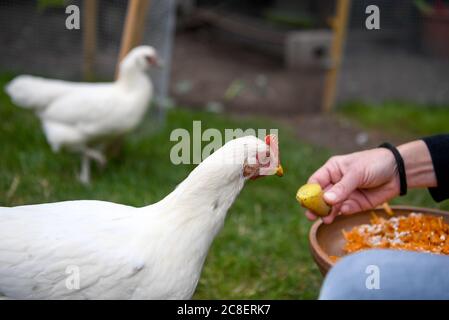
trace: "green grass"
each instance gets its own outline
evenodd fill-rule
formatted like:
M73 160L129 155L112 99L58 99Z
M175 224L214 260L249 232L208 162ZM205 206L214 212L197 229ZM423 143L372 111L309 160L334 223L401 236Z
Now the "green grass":
M310 174L330 156L328 151L301 143L289 128L264 119L245 120L203 112L195 112L182 109L174 109L169 112L166 125L158 130L153 129L154 122L146 121L140 129L126 139L121 155L110 162L104 171L94 170L92 186L86 188L77 182L75 175L79 168L79 158L67 153L56 154L52 153L41 131L39 122L31 112L13 106L6 95L0 91L0 205L9 206L76 199L97 199L138 206L142 206L157 201L172 190L193 169L192 165L172 165L169 158L170 150L174 143L169 141L170 132L176 128L185 128L191 131L193 120L202 120L203 128L216 128L220 130L227 128L279 128L281 158L286 173L284 178L266 177L247 184L230 211L223 230L214 242L208 257L194 299L312 299L317 297L322 279L308 252L307 234L310 224L305 218L294 197L297 188L305 182ZM361 114L360 120L371 126L396 126L400 118L391 110L387 117L382 109L368 109L367 113L346 109L347 115ZM436 207L426 191L414 191L410 195L394 202ZM442 115L438 114L432 119L425 120L435 131L443 124ZM12 195L6 196L14 179L20 179L17 189ZM0 74L1 88L11 76ZM413 122L400 127L409 128L414 129ZM416 120L424 119L422 115L417 115Z
M169 141L170 132L176 128L192 129L192 120L203 120L203 129L210 128L279 128L281 155L286 174L284 178L266 177L248 183L229 212L224 228L215 241L208 256L198 288L194 298L201 299L229 298L242 299L264 298L311 299L317 296L322 278L308 253L307 233L310 225L303 216L303 211L296 202L295 195L298 186L304 183L311 172L330 155L325 152L300 143L289 129L264 120L237 120L221 115L176 109L170 111L165 127L155 132L150 128L152 123L148 121L135 133L126 139L121 155L111 161L103 172L95 170L93 174L93 184L89 187L84 187L77 182L75 174L79 167L79 157L67 153L53 154L45 140L38 121L33 113L13 106L2 91L0 97L0 205L9 206L75 199L97 199L138 206L142 206L159 200L184 179L194 166L187 165L172 165L169 158L170 149L175 143ZM20 182L13 196L6 196L15 177L20 178ZM0 87L10 78L0 75Z
M394 134L398 134L414 136L423 136L449 132L449 106L424 106L410 103L400 102L389 102L377 105L375 104L366 104L358 102L345 104L340 110L343 115L356 120L367 127L386 131Z
M274 9L267 9L263 14L264 18L268 21L277 26L283 27L287 27L301 29L309 29L316 25L316 22L314 18L304 13L298 12L291 12L282 11Z

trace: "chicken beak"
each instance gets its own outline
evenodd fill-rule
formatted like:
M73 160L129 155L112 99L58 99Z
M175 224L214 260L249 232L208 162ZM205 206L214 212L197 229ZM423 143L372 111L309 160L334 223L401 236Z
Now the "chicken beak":
M156 58L154 65L155 67L159 68L163 68L164 66L164 62L161 58L157 57L159 58Z
M162 68L164 64L163 61L163 60L156 56L151 56L147 57L147 60L150 65L155 67Z
M283 167L279 164L277 168L276 167L276 172L275 174L280 177L282 177L284 174Z

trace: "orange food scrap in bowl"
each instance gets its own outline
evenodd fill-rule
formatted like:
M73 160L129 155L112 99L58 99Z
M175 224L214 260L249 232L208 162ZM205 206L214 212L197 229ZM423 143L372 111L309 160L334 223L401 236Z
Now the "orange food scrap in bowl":
M386 202L382 204L382 206L385 211L389 216L393 216L394 214L394 212L387 202Z
M337 261L340 259L342 258L338 256L334 256L333 255L329 256L329 257L332 262L333 263L339 262Z
M440 217L418 213L411 213L407 216L403 216L393 217L386 219L373 214L370 224L365 224L355 227L349 231L343 233L346 242L343 249L345 253L353 253L361 250L377 248L380 249L387 249L410 250L415 251L449 255L449 225Z

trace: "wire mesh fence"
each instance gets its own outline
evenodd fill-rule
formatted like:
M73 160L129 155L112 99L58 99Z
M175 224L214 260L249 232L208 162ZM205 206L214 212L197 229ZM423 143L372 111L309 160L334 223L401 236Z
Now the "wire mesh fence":
M320 110L323 79L327 70L310 72L307 68L296 68L296 62L303 67L317 59L325 68L330 45L322 45L330 38L312 31L321 30L331 33L329 21L335 10L335 0L310 1L268 0L259 1L239 0L152 0L150 5L142 43L154 45L165 62L165 68L151 71L159 104L167 104L168 91L183 104L207 105L218 102L236 109L258 112L262 109L288 113ZM427 0L417 1L360 0L351 2L350 22L339 81L337 102L360 100L371 102L390 100L404 100L424 104L448 104L449 98L449 49L448 17L443 18L445 11L438 8L449 4L442 0ZM83 49L82 42L83 30L66 30L65 25L65 6L75 4L83 9L83 0L44 0L0 0L0 70L74 80L82 79ZM95 72L97 80L113 80L128 0L98 0L97 35L98 39ZM172 67L171 60L174 35L175 11L184 8L189 18L186 25L200 31L195 36L187 35L182 31L177 36L176 62L173 66L174 81L169 81ZM380 30L367 30L365 25L367 5L378 5L380 12ZM310 32L310 38L292 51L296 56L291 59L294 63L290 65L289 58L290 35ZM226 101L225 91L236 82L246 84L231 101ZM442 11L438 26L420 3L424 3L429 9ZM312 59L302 61L304 53L313 55ZM177 89L187 83L190 90ZM206 29L210 38L204 36Z
M49 77L78 81L83 79L83 29L82 18L80 29L67 29L65 23L67 16L65 10L68 5L77 5L82 15L85 1L79 0L68 1L60 0L43 0L33 1L1 0L0 5L0 67L3 72L11 72L17 74L24 73ZM153 45L164 62L164 68L151 70L151 76L155 87L156 101L160 104L166 104L171 63L171 56L175 17L175 0L152 0L150 4L143 33L143 44ZM94 75L96 80L103 81L112 81L114 77L128 1L122 0L98 0L98 12L96 24L96 56L94 66ZM161 111L156 112L160 115Z
M431 14L427 14L417 5L418 1L399 0L395 1L381 0L374 1L362 0L352 2L350 25L347 39L343 66L339 86L339 101L360 100L371 102L381 102L387 100L397 100L410 101L419 104L449 104L449 14L444 18L444 13L435 13L441 16L441 28L428 29L432 19ZM380 29L374 30L367 30L365 23L368 15L364 10L371 4L378 5L380 16ZM437 10L437 1L429 1L425 3L432 10ZM439 46L438 41L443 42Z

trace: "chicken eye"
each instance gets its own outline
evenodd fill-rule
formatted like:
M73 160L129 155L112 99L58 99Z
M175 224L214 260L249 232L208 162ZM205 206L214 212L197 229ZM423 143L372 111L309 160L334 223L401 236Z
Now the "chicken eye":
M146 61L151 65L152 65L156 64L156 60L154 56L148 55L146 56L145 57Z
M264 152L260 152L258 155L258 161L261 166L264 166L269 164L270 162L270 154L269 150L268 150Z

